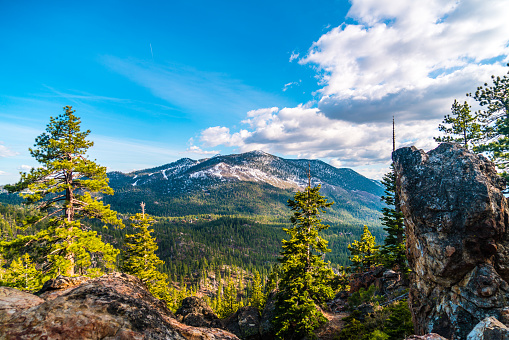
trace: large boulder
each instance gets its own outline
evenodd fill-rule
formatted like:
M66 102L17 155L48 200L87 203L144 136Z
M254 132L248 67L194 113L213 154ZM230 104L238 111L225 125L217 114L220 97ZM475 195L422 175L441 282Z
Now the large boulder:
M53 294L44 301L36 300L27 303L27 308L18 310L14 315L7 312L0 314L0 339L64 339L68 340L81 339L238 339L236 336L226 331L214 328L196 328L179 323L168 309L163 301L157 299L150 294L141 280L129 275L116 273L85 281L77 286L69 285L63 285L63 294ZM3 290L6 294L0 297L0 301L5 301L11 296L18 296L16 291ZM25 301L30 299L22 296Z
M467 335L467 340L509 340L509 328L493 317L488 317L475 326L473 330Z
M6 320L11 318L15 314L19 313L24 310L38 305L44 302L44 300L34 295L24 292L18 290L14 288L4 287L0 287L0 320Z
M224 328L240 337L242 339L253 340L262 339L260 333L260 324L261 318L258 309L252 306L245 306L240 308L232 315L225 320L224 321Z
M405 220L407 239L407 255L412 272L409 296L416 334L437 333L449 339L465 339L473 327L488 316L503 317L505 305L509 298L509 235L507 229L509 214L508 204L502 192L505 188L505 181L499 177L493 164L485 158L474 154L457 144L445 143L427 153L414 147L398 149L393 154L398 191Z
M198 297L193 296L185 298L182 302L182 306L176 311L176 317L178 321L182 322L187 325L198 327L211 327L222 328L221 322L219 318L208 305L204 300Z

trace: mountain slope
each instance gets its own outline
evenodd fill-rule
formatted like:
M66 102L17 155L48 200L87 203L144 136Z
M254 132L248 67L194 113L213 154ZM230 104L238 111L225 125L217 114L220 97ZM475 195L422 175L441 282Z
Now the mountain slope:
M196 214L245 215L265 215L275 217L288 216L289 212L285 202L293 196L294 192L305 187L308 182L308 166L311 172L311 182L313 186L320 184L322 188L321 192L336 203L331 210L330 218L345 223L371 221L378 219L381 206L380 197L384 188L377 182L366 178L350 169L338 169L318 160L290 160L271 155L262 151L255 151L246 153L212 157L208 159L196 160L184 158L172 163L153 168L126 173L116 172L109 173L110 185L115 191L115 195L111 197L104 197L105 202L111 204L117 211L133 213L139 211L139 202L144 201L152 214L163 216L179 216Z

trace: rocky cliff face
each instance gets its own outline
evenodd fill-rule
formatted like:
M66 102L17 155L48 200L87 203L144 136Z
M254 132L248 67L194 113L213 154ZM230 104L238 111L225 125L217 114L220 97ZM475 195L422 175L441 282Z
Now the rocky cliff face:
M396 150L393 155L401 204L407 230L407 249L410 266L413 271L410 292L410 302L417 334L434 332L451 339L465 339L474 326L488 316L493 316L504 322L509 296L509 235L507 228L509 215L508 204L502 192L506 184L497 174L494 165L484 157L475 155L456 144L445 143L427 153L414 147Z
M226 331L214 328L200 328L188 326L178 322L162 301L155 298L147 291L145 285L138 279L133 276L116 273L89 280L78 281L76 286L72 286L73 282L64 280L47 285L45 292L39 297L10 288L0 287L0 339L151 339L238 339L236 336Z

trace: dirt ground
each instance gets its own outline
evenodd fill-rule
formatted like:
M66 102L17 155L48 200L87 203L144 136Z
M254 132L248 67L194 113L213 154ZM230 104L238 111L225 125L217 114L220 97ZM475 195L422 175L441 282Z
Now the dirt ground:
M338 313L330 312L324 312L323 313L325 317L330 321L318 329L315 333L320 340L337 340L339 331L341 330L345 322L341 320L350 314L346 312L336 312Z

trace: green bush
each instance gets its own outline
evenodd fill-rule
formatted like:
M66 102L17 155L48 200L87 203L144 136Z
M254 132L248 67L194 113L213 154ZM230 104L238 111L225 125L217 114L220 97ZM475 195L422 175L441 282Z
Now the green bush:
M366 317L364 322L358 321L363 317L358 310L354 310L351 315L343 319L346 323L344 327L339 334L339 340L399 340L403 339L414 332L410 311L406 300L403 300L377 310ZM361 291L354 297L353 302L362 301L362 296L367 297L366 292Z

